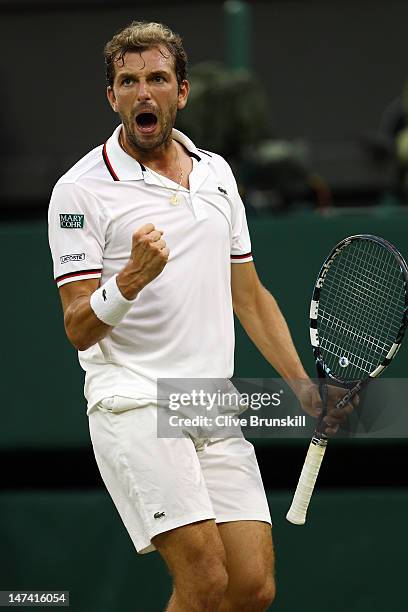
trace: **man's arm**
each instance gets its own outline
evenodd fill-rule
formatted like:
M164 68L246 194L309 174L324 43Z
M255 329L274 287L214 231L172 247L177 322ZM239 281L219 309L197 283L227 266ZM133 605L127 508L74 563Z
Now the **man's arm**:
M70 341L76 349L80 351L85 350L105 337L105 336L111 328L100 320L96 316L90 305L90 300L92 293L98 289L99 283L99 279L90 279L79 281L71 282L65 285L61 286L59 290L64 314L64 323L67 336Z
M262 354L274 368L293 388L298 386L297 382L304 381L309 382L309 378L303 367L292 340L289 329L276 301L260 282L253 262L241 264L231 264L231 283L234 312L248 335Z
M263 286L258 277L253 262L241 264L232 264L232 295L234 311L248 335L263 355L285 380L309 380L295 348L286 322L275 299Z
M116 279L117 287L124 298L132 301L144 287L161 273L167 262L170 253L162 236L163 232L155 229L153 225L149 223L141 227L132 235L132 247L129 260L125 267L119 272ZM77 350L85 350L105 337L112 327L104 323L97 317L92 308L90 302L92 294L98 289L99 282L96 278L82 281L71 282L60 287L60 293L64 314L64 323L68 338Z
M317 386L310 380L303 367L291 337L289 329L276 301L261 283L256 272L253 262L231 265L231 286L234 311L246 332L262 354L273 367L288 383L294 391L306 412L313 416L319 416L322 406ZM336 432L339 424L345 420L347 414L351 412L352 408L349 404L343 411L331 411L325 420L330 426L325 432L330 435ZM343 391L332 386L330 393L334 402L344 395Z

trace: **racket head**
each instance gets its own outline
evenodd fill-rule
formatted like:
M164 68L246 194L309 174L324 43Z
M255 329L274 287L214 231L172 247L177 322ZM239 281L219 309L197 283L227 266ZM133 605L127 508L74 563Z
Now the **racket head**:
M408 321L408 267L403 257L393 245L381 237L368 234L360 234L346 237L334 247L321 267L313 292L310 309L310 337L318 370L335 382L349 388L358 382L379 376L390 363L400 347Z

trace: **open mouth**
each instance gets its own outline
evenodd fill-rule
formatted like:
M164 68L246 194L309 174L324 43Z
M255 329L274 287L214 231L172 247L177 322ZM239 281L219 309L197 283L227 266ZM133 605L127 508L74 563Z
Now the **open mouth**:
M136 116L136 124L139 131L143 133L149 133L154 131L156 127L157 123L157 118L154 113L146 112L142 112Z

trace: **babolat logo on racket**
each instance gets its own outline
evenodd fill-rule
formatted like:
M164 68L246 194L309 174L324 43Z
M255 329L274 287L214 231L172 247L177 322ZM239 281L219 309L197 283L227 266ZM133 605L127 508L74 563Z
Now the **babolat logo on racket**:
M325 277L329 270L335 258L344 248L350 244L350 240L345 239L343 244L339 247L336 247L331 254L327 262L325 262L321 270L320 275L316 283L316 287L321 288L323 284Z
M68 229L83 229L84 225L84 214L78 214L64 213L59 215L60 217L60 227Z

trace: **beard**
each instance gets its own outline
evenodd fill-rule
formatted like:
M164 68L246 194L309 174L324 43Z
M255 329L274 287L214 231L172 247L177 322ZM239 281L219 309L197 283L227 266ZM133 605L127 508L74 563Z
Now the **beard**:
M126 141L135 152L150 152L161 147L171 141L172 130L174 126L177 114L177 101L164 113L155 109L157 120L158 131L155 136L145 135L139 132L136 123L136 116L139 111L129 117L120 114L126 137Z

